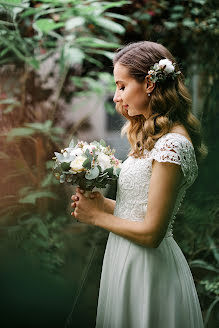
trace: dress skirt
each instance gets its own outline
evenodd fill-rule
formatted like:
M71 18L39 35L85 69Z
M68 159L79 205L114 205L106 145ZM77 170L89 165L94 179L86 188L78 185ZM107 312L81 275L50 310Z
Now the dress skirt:
M101 277L96 322L96 328L204 328L200 305L191 271L183 253L178 245L172 236L165 237L157 248L149 248L138 245L129 240L110 232L105 252Z

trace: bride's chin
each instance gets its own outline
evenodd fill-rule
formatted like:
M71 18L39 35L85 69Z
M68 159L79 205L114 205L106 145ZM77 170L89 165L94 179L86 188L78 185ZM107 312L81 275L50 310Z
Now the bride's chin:
M131 117L133 117L138 116L138 114L137 116L135 112L134 114L129 112L128 111L128 115Z

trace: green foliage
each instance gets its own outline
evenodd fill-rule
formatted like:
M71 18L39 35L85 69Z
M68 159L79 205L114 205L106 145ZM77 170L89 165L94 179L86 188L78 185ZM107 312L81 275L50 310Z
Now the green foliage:
M98 167L93 167L95 168L90 169L89 173L86 173L85 178L89 180L91 180L96 179L99 175L100 171L99 171Z
M0 100L0 105L7 105L7 108L4 110L3 111L4 114L7 114L12 112L16 107L20 105L20 102L14 99L6 98L8 99L4 99Z
M214 293L215 295L219 296L219 281L218 277L215 277L212 281L206 280L204 279L199 282L201 283L199 284L204 285L206 291L210 293Z
M46 19L38 19L33 26L37 30L40 35L42 35L42 33L48 34L51 31L59 28L64 26L65 24L61 22L62 23L55 23L52 19L48 19L44 18Z
M94 94L94 93L99 95L102 96L106 95L115 91L115 83L112 74L105 72L88 72L87 76L82 77L74 76L70 78L73 82L76 87L77 85L77 90L74 95L83 96L88 96ZM102 54L102 51L97 50L99 51L94 51L94 53Z
M179 62L182 62L185 73L190 72L193 64L197 65L198 72L209 72L205 76L206 80L204 84L208 84L208 74L216 75L215 69L217 62L218 42L217 42L219 31L219 12L215 1L210 0L190 1L185 0L181 1L171 0L173 1L149 1L140 3L134 2L125 8L120 10L121 15L126 12L128 17L135 21L135 25L128 22L123 22L126 29L125 37L121 36L121 43L136 40L154 40L166 45L175 55ZM214 46L214 52L210 51L213 44Z
M18 137L24 137L29 136L33 134L34 134L34 130L30 128L25 128L26 127L22 128L15 128L10 131L7 135L8 141L10 141L13 139L11 138Z
M25 251L27 255L31 255L35 257L39 262L44 270L49 271L55 273L59 273L65 263L65 259L66 249L64 241L64 235L63 228L67 222L67 217L56 216L54 217L51 213L47 213L44 218L44 220L37 214L18 221L17 225L15 225L6 229L7 233L1 241L1 245L2 249L6 245L13 245L17 248Z
M63 162L62 164L61 162L61 166L62 170L67 171L70 169L70 163Z
M100 144L104 147L106 147L106 143L102 138L100 141Z
M28 195L23 198L22 197L19 201L19 203L28 204L35 204L37 199L42 198L50 198L57 199L57 195L55 193L48 191L36 191L38 192L32 191L34 192L29 192Z
M210 191L209 194L207 190L199 192L193 188L188 190L188 194L183 205L183 215L178 217L177 223L174 228L174 235L182 249L188 260L190 268L193 270L194 276L198 275L197 286L198 292L203 308L207 308L205 318L205 325L206 327L214 308L218 301L219 285L218 277L219 271L219 261L218 244L216 246L218 226L218 196Z
M183 247L187 253L191 255L195 253L195 248L199 249L203 248L207 250L209 246L209 236L214 238L217 226L218 225L217 220L218 210L217 206L218 202L218 195L210 194L204 191L200 192L196 192L193 194L189 191L183 209L186 215L183 224L185 230L187 235L187 238L183 240ZM206 221L206 217L209 219Z
M52 127L52 120L48 120L43 123L36 122L34 123L26 123L25 122L24 127L14 128L10 130L7 134L7 141L11 142L14 138L22 138L31 136L35 134L41 134L45 135L53 141L56 142L60 140L60 134L63 134L64 130L60 127Z
M21 62L25 62L30 65L35 69L40 68L40 63L53 53L60 53L60 67L65 66L71 67L77 63L82 63L85 59L92 62L94 59L92 56L92 48L108 49L119 47L115 34L122 34L126 31L120 23L114 22L109 15L110 13L112 18L114 13L108 12L108 16L104 17L105 11L115 7L121 7L129 1L115 1L115 3L98 1L94 2L90 1L83 2L79 1L37 1L38 6L31 7L31 3L24 1L17 2L18 7L5 2L0 2L7 13L7 18L11 16L11 20L0 20L0 26L1 30L0 37L0 43L4 48L4 54L1 54L0 63ZM32 32L27 36L23 37L26 28L33 28ZM102 55L110 56L111 52L102 52ZM96 65L101 64L100 60L96 59ZM120 15L119 19L126 18L124 15ZM9 30L8 24L12 26ZM101 31L102 38L99 37Z
M84 161L83 166L85 168L90 169L91 167L91 160L88 158Z

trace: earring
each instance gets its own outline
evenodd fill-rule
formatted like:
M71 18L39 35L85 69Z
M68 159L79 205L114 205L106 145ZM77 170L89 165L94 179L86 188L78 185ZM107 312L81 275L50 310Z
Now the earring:
M150 96L150 93L148 93L148 96Z

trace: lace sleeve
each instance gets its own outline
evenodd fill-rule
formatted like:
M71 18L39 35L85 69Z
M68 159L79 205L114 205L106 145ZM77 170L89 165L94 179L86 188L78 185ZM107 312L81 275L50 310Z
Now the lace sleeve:
M168 133L159 139L156 143L153 150L152 154L152 158L160 162L168 162L180 165L186 182L187 182L188 186L194 182L198 175L198 168L196 160L195 155L194 149L192 144L187 138L180 134L174 133Z

